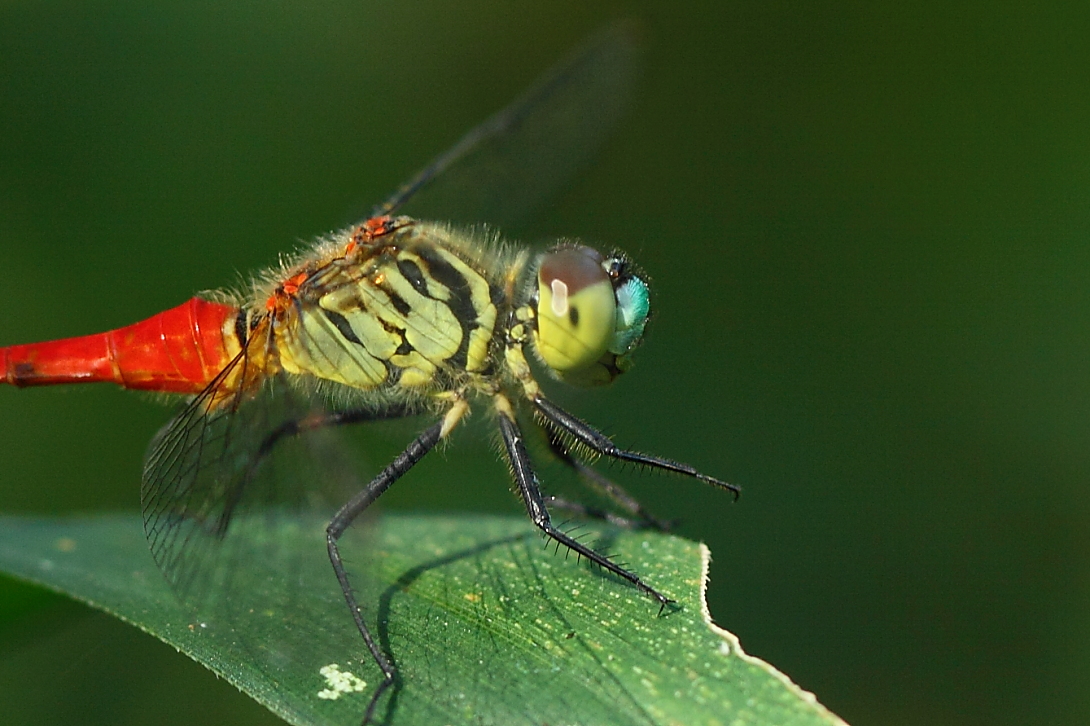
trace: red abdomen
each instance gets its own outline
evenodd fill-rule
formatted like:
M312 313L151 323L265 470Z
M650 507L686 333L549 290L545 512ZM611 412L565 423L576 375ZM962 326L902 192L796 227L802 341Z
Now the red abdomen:
M39 343L0 348L0 381L17 386L25 386L91 382L113 382L127 388L175 393L197 393L204 389L227 364L239 347L234 341L234 326L239 310L234 306L192 298L184 304L132 325L104 333Z

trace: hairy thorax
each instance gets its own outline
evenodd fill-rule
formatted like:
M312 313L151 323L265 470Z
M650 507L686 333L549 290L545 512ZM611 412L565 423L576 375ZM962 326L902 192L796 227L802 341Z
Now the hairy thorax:
M497 267L475 258L459 234L442 225L414 222L367 245L345 245L345 252L310 269L273 326L274 344L282 370L290 374L306 375L358 389L369 390L399 387L423 392L450 389L451 385L490 375L503 348L498 322L510 305L510 285L491 271Z

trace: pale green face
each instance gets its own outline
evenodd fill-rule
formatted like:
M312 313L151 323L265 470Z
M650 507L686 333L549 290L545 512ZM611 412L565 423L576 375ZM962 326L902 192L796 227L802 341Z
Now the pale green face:
M608 383L630 366L628 356L641 340L650 314L648 285L644 278L632 270L629 261L620 255L605 257L595 250L584 246L569 245L552 249L541 256L536 273L536 310L537 328L534 334L534 345L543 362L563 380L584 385L599 385Z

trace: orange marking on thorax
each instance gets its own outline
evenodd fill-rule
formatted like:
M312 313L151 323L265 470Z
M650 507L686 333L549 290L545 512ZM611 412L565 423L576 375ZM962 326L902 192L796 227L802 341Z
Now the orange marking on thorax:
M387 215L371 218L364 222L363 229L366 235L372 240L377 237L387 234L392 230L392 226L393 219Z
M266 310L270 312L281 312L286 309L291 297L297 294L301 286L309 278L309 273L304 271L296 274L283 282L267 299L265 305Z
M296 294L301 286L309 276L309 274L305 272L301 272L285 281L282 285L283 292L291 297Z
M372 244L376 239L390 234L398 228L394 218L387 215L368 219L354 229L349 242L346 247L346 254L350 253L358 247Z

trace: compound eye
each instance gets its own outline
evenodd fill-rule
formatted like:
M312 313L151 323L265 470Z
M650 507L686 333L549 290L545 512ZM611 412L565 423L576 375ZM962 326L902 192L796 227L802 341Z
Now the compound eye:
M632 276L623 281L615 290L617 305L617 324L609 351L620 356L626 356L641 340L650 315L649 287L646 281L640 277Z
M570 247L552 250L543 256L538 273L538 296L536 346L538 352L549 367L561 374L582 369L598 361L613 341L616 317L616 301L611 280L603 265L603 257L596 251L587 247Z

